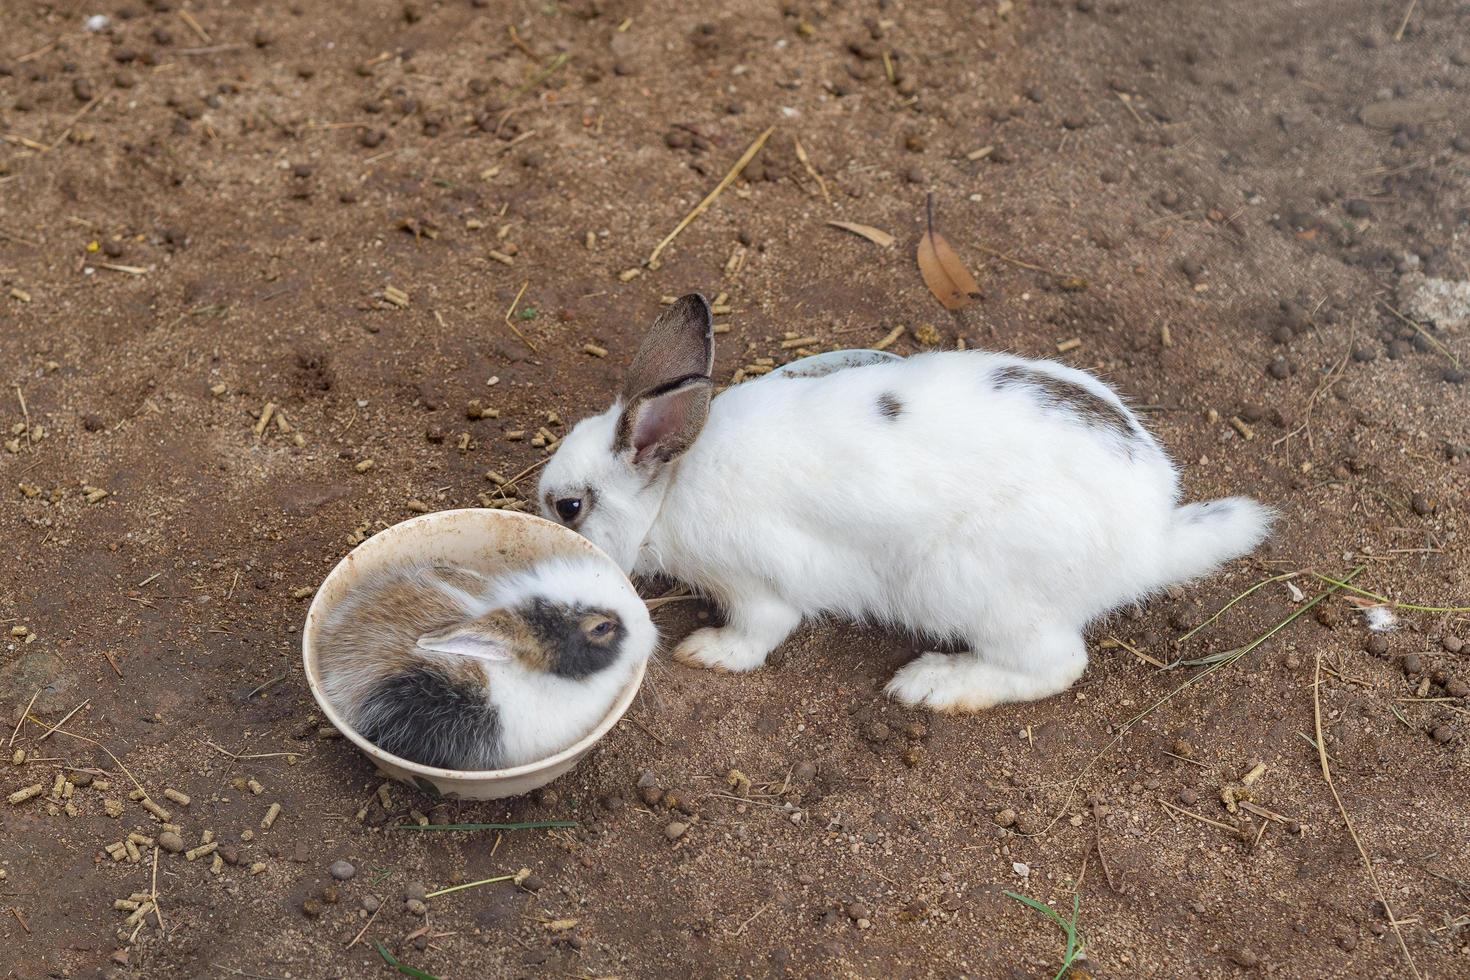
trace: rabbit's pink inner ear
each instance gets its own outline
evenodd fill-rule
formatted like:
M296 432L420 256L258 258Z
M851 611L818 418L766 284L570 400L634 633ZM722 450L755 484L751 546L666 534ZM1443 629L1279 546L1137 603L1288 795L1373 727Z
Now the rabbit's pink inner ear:
M471 628L460 628L424 634L416 643L419 649L435 653L469 657L490 661L504 661L512 659L513 653L503 637Z
M632 449L635 464L649 461L666 462L685 452L698 436L707 418L713 385L707 378L693 378L663 393L643 395L625 410L623 423L620 427L626 436L626 445Z

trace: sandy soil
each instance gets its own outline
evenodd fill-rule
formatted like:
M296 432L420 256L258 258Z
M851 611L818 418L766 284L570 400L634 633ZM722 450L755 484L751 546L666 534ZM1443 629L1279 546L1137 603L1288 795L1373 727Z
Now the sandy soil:
M1140 0L726 3L340 3L3 0L0 55L0 337L3 400L0 711L6 745L0 796L40 783L39 796L0 808L0 959L5 977L355 977L389 975L375 945L437 978L738 976L1051 977L1063 966L1063 931L1006 890L1078 915L1088 945L1073 977L1408 976L1412 970L1380 900L1386 896L1421 976L1470 973L1466 614L1400 610L1403 628L1374 642L1352 604L1333 594L1261 642L1326 588L1312 571L1421 607L1468 605L1466 329L1415 295L1424 280L1470 281L1470 7L1452 2L1147 3ZM357 539L420 510L478 505L488 468L510 475L544 456L509 436L605 405L661 297L695 289L729 297L716 369L722 382L804 334L826 347L870 345L899 325L898 353L964 340L1096 369L1133 399L1180 462L1191 498L1249 491L1283 511L1271 546L1212 580L1096 625L1089 673L1068 695L970 717L929 716L887 703L880 686L915 650L902 638L828 622L804 627L760 673L732 678L662 664L627 718L577 770L535 797L502 804L443 804L381 781L347 742L322 729L298 665L304 598ZM912 258L930 191L944 230L986 289L986 299L951 317L926 292ZM160 822L128 795L134 778L167 810L186 849L215 834L222 866L141 844L137 863L105 852L132 831L162 843ZM642 274L625 278L770 125L762 156ZM574 819L576 828L479 834L395 831L418 814L434 822ZM533 876L430 898L423 918L406 897L527 868ZM133 923L113 901L156 890L160 912ZM1252 648L1214 672L1154 665ZM897 236L886 249L825 224L858 221ZM1287 572L1191 637L1178 641L1249 585ZM1343 811L1321 777L1313 692ZM701 614L687 605L659 615L675 639ZM468 420L472 398L500 417ZM58 773L74 795L49 798Z

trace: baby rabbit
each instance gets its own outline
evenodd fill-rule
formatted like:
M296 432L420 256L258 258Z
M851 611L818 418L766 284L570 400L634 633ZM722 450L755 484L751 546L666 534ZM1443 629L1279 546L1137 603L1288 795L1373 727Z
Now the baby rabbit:
M548 559L523 570L489 578L463 568L436 565L395 569L368 582L332 611L320 630L318 662L323 693L354 730L390 754L426 765L462 771L508 768L545 758L577 742L605 715L637 666L651 654L657 636L646 608L611 569L589 558Z
M1060 364L980 351L927 353L806 378L797 372L732 386L714 399L711 315L705 298L690 293L656 318L611 409L580 422L563 440L540 481L544 514L583 533L629 571L668 574L710 595L725 609L726 626L697 630L673 651L685 663L731 671L753 670L804 618L829 613L883 623L967 647L962 654L924 653L895 674L886 690L902 703L969 712L1060 693L1080 677L1087 661L1083 627L1119 604L1209 572L1252 549L1268 534L1273 512L1244 496L1180 506L1176 470L1164 451L1114 392L1089 374Z

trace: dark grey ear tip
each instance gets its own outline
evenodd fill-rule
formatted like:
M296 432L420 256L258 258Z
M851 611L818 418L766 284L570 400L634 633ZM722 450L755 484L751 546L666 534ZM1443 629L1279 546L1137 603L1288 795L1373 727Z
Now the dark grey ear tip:
M708 300L700 292L692 292L680 297L674 305L675 311L684 316L697 317L707 322L712 322L712 309Z

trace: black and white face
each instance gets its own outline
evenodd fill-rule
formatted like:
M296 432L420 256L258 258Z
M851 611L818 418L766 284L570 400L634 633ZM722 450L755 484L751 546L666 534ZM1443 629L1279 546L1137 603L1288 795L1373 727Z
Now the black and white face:
M606 669L621 659L627 631L616 612L593 604L569 602L539 596L513 610L532 635L534 649L542 652L543 660L536 666L558 677L581 679Z

